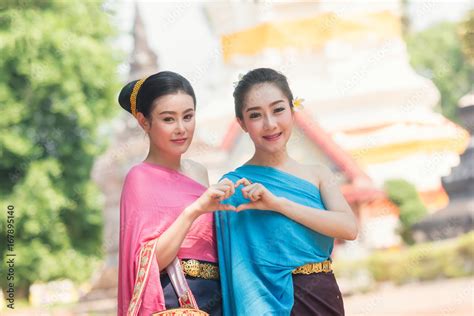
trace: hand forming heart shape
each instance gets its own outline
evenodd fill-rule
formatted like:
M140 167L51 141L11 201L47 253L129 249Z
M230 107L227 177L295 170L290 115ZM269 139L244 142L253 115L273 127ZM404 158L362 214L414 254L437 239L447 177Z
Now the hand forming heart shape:
M234 185L234 190L243 184L243 188L241 190L243 197L251 201L250 202L238 205L236 209L237 212L244 210L250 209L263 210L275 210L277 205L279 204L279 199L268 190L265 186L260 183L253 183L245 178L240 178ZM222 179L225 180L227 184L232 183L229 179Z

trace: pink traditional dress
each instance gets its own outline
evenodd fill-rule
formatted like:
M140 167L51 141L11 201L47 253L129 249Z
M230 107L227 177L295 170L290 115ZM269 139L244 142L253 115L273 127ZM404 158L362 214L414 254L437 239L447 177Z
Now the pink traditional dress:
M126 176L121 197L120 218L119 280L118 285L118 315L150 315L155 312L161 311L170 307L165 306L165 293L159 266L155 254L155 246L157 238L172 224L185 208L192 203L205 192L206 187L192 179L174 170L151 163L143 162L133 167ZM178 254L178 259L194 259L202 262L217 263L213 216L210 212L201 216L194 222L184 240ZM194 294L199 304L199 294ZM168 305L168 297L166 303Z

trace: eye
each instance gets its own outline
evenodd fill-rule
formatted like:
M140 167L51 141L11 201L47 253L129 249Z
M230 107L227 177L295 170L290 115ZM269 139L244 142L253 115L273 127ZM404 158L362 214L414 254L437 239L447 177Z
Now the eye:
M256 112L252 112L251 114L250 112L249 118L253 119L254 118L258 118L260 115L260 113Z
M190 121L193 117L193 115L191 114L187 114L189 115L184 116L184 118L186 121Z
M283 107L279 107L275 109L274 112L276 113L284 111L286 109Z
M174 118L172 117L165 117L163 120L163 121L168 122L173 122L174 120Z

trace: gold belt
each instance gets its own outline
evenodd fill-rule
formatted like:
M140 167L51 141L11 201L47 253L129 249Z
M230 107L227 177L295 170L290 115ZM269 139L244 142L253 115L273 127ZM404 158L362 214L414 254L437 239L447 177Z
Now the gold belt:
M327 273L332 271L332 265L330 260L327 260L322 262L316 263L309 263L304 265L297 268L292 271L292 274L308 274L324 272Z
M193 259L187 260L181 260L181 264L184 274L193 277L205 279L215 280L219 280L219 270L217 265L209 263L201 262L197 260Z

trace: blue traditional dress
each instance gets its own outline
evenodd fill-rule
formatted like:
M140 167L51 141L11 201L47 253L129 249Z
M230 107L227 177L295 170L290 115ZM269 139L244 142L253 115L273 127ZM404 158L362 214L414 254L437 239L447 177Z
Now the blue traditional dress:
M309 263L322 262L329 259L333 248L334 239L314 231L274 211L247 210L239 212L220 211L215 214L216 233L223 300L224 315L290 315L294 302L294 293L292 271L296 268ZM254 183L261 183L276 196L285 198L302 205L326 211L318 188L310 182L272 167L249 165L244 165L222 177L235 182L244 177ZM251 201L243 197L241 190L243 186L238 186L234 195L221 203L237 206Z

